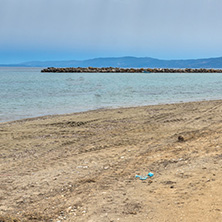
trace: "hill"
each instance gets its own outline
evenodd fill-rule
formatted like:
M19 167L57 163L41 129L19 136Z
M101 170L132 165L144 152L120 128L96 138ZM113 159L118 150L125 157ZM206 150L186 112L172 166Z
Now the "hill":
M15 67L17 66L22 67L90 67L88 66L95 67L115 67L130 68L128 67L135 68L191 68L222 68L222 57L214 58L198 59L176 60L165 60L157 59L149 57L132 57L129 56L125 57L119 57L101 58L97 58L86 60L80 60L58 61L37 61L27 62L16 64L0 65L0 66Z

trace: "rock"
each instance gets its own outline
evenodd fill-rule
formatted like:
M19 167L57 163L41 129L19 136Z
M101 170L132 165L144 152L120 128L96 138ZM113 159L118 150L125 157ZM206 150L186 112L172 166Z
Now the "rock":
M76 67L63 68L59 68L49 67L40 71L43 72L52 72L61 73L66 72L73 73L142 73L146 72L155 73L222 73L222 70L216 69L202 69L204 68L196 69L187 68L185 69L179 69L159 68L146 68L148 69L140 68L128 68L108 67L103 67L99 68L93 67L88 67L86 68L82 67L74 68Z
M178 141L180 142L184 142L185 140L183 136L178 136Z

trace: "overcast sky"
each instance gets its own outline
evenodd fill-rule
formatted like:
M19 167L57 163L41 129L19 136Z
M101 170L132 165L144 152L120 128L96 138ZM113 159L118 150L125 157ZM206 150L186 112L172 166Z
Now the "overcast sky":
M217 57L222 56L222 0L0 0L0 64L18 62L38 60L61 60L84 59L97 57L124 56L152 57L168 59Z

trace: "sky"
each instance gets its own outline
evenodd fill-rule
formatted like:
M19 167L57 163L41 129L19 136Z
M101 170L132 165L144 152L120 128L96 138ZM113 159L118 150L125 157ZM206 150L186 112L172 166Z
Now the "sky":
M0 0L0 64L18 63L28 61L78 60L102 57L134 56L139 57L152 57L162 59L178 59L218 57L222 56L222 0Z

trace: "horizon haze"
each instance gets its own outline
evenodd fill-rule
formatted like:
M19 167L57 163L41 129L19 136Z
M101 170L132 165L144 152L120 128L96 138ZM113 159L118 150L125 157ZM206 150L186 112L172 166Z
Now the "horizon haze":
M127 56L123 57L109 57L97 58L85 60L73 60L51 61L32 61L14 64L0 64L0 67L58 67L62 68L69 67L104 67L139 68L213 68L222 69L222 57L213 58L199 59L175 60L162 60L150 57L134 57Z
M222 33L221 24L222 16L221 12L222 6L222 2L218 0L211 1L207 0L186 1L176 0L158 0L154 1L146 0L74 0L34 0L30 1L26 0L0 0L0 28L1 32L0 39L0 64L6 64L19 63L29 61L83 60L100 57L120 57L124 56L147 57L162 59L188 59L221 57L222 41L221 43Z

